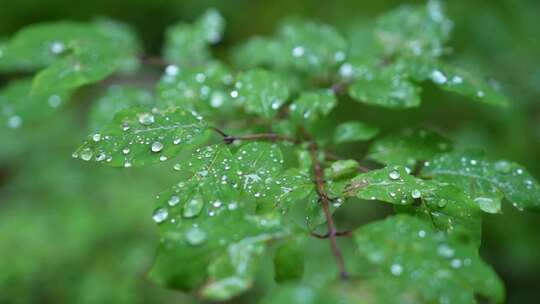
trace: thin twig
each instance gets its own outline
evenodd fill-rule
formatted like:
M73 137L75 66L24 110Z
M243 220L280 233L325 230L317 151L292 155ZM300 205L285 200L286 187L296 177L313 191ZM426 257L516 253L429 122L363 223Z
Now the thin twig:
M141 56L140 59L141 63L145 64L146 65L161 67L165 67L171 64L171 63L166 60L165 59L160 57L146 56Z
M335 236L338 237L348 237L352 236L352 231L347 230L345 231L339 231L335 233ZM324 234L320 234L315 232L311 232L311 235L317 238L321 239L325 239L329 238L329 233Z
M330 205L328 195L324 188L324 174L318 156L318 145L312 140L306 135L310 141L310 152L313 164L313 170L315 178L316 190L318 195L326 218L328 233L328 238L330 241L330 245L332 252L336 259L340 274L341 279L346 280L349 276L345 268L345 265L342 253L337 244L336 235L337 237L337 232L332 215L330 211Z
M280 141L284 141L294 143L299 143L299 140L295 138L284 135L277 134L273 133L260 133L256 134L244 135L235 136L229 135L223 131L213 126L212 129L222 136L225 143L227 144L231 144L235 141L240 140L257 140Z

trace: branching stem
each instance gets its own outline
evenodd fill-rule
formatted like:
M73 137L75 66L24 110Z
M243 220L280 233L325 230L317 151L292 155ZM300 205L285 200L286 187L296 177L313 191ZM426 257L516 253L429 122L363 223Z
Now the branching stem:
M330 209L330 201L324 187L324 176L322 167L318 157L318 147L316 143L308 137L310 141L310 150L313 166L313 170L315 178L316 190L326 218L328 233L327 233L331 249L338 266L341 279L346 280L349 276L346 270L342 253L337 244L337 238L338 234Z

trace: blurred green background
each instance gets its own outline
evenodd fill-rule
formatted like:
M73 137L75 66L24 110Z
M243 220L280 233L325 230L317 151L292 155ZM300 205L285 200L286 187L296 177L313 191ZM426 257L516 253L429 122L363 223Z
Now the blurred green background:
M192 298L155 286L145 278L159 240L156 228L150 218L154 195L174 183L170 167L127 170L100 168L71 159L70 155L86 133L87 109L105 87L97 85L81 90L71 104L45 122L14 130L0 128L0 303L196 303ZM513 103L512 108L496 109L470 103L450 94L442 94L427 85L424 89L422 109L394 112L368 108L353 113L355 118L370 121L388 130L411 126L426 126L439 130L458 141L459 145L485 148L491 155L522 162L537 178L540 174L540 0L454 0L447 3L449 15L456 23L452 43L455 52L450 59L476 68L498 80ZM210 6L218 8L228 22L224 41L217 48L217 56L227 58L228 49L255 34L270 34L283 16L300 15L335 25L345 32L352 24L377 15L405 2L388 0L340 1L275 0L270 1L231 0L227 1L101 0L78 2L63 0L3 0L0 6L0 38L9 36L22 27L36 22L67 19L86 21L101 15L129 23L140 33L147 55L159 55L165 27L181 20L190 21ZM505 206L503 215L485 215L482 254L495 268L507 285L508 303L537 303L540 293L540 215L519 212ZM354 211L366 215L362 220L366 221L386 212L370 204ZM345 226L353 221L346 209L336 215ZM364 148L351 146L342 154L355 155ZM0 85L5 85L13 76L0 76Z

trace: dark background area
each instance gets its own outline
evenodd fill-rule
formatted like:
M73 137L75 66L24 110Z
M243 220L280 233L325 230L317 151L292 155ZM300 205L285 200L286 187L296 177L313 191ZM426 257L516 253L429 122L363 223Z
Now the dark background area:
M190 299L178 293L161 289L145 279L145 273L151 263L158 240L157 230L150 219L154 195L174 182L170 170L158 167L125 171L95 167L71 159L70 155L86 132L86 109L104 87L95 86L82 90L71 104L46 122L16 130L0 129L0 303L192 303ZM496 157L507 158L524 164L539 179L540 170L540 1L518 1L456 0L447 2L450 17L456 24L451 44L455 53L448 59L471 66L498 80L514 105L509 108L496 109L471 103L451 94L442 93L429 86L424 87L423 108L398 112L368 108L359 112L349 112L351 117L377 123L387 131L410 126L429 126L457 140L459 146L481 147ZM128 1L2 0L0 6L0 38L9 36L24 26L42 21L67 20L85 21L104 16L131 24L139 33L148 55L159 55L165 28L180 20L191 21L209 7L216 7L227 20L225 39L216 48L217 57L226 58L230 48L255 34L270 34L281 19L291 15L304 16L334 25L345 32L352 24L375 16L405 2L388 0L366 1L292 1L288 0L262 1L237 0L227 1L199 1L132 0ZM535 303L540 295L540 214L521 213L505 203L502 215L485 215L482 255L495 268L506 284L508 303ZM374 215L385 213L368 206L359 211ZM351 221L345 210L338 213L338 220ZM0 86L10 79L1 75ZM419 0L406 3L425 3Z

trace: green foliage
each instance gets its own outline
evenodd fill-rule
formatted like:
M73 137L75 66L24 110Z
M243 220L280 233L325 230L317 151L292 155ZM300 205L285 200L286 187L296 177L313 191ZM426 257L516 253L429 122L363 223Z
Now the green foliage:
M179 23L167 29L163 50L164 74L148 87L112 84L89 110L89 128L92 132L72 156L81 160L114 167L130 168L155 164L174 172L174 184L159 195L151 218L159 226L160 244L149 277L160 285L192 293L207 301L231 301L250 292L257 293L258 283L270 280L262 292L259 303L475 303L477 294L497 303L504 301L504 287L494 271L479 257L482 213L500 213L503 198L519 209L540 210L540 185L521 165L505 160L494 161L474 152L453 152L453 142L434 132L423 129L404 130L379 136L384 124L360 120L356 114L373 106L396 111L420 107L423 83L430 80L436 87L490 105L507 105L507 100L490 82L446 61L452 25L438 1L430 1L424 6L403 6L361 25L345 36L332 26L296 18L287 19L270 38L255 37L233 50L231 67L212 55L211 46L222 40L226 22L216 10L209 10L191 24ZM114 74L141 71L138 38L128 26L103 19L92 23L71 23L39 24L23 29L0 46L0 72L37 72L32 79L14 80L0 92L2 124L12 128L43 119L84 85L95 84ZM354 222L354 231L341 231L334 215L346 206L366 205L371 202L391 203L396 214L365 225ZM335 154L336 147L363 141L365 153L354 149L344 158ZM329 240L332 253L309 250L310 242ZM329 271L308 261L336 259ZM349 110L353 120L340 117ZM365 162L366 158L384 167ZM340 242L336 238L353 237Z

